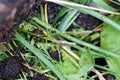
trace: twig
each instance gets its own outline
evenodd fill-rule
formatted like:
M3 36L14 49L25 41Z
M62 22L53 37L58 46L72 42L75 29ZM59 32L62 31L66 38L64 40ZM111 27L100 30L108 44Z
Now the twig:
M29 66L28 64L22 63L23 65L27 67L31 70L36 72L40 74L44 74L46 76L50 78L54 78L52 79L56 80L58 79L54 77L44 73L40 72L37 70Z
M109 73L105 72L103 73L101 73L101 75L105 75ZM99 76L97 75L95 75L90 78L95 78Z
M100 80L105 80L105 79L99 71L94 68L93 69L92 71L95 73L96 73L96 74Z
M76 59L79 60L80 58L73 52L65 46L63 45L61 45L62 50L63 49L71 55Z

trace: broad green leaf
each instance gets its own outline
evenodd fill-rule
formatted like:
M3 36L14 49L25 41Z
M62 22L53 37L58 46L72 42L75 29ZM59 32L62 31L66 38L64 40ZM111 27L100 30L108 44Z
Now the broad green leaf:
M101 32L101 46L102 48L110 50L117 53L120 53L120 45L119 47L120 43L120 39L119 34L120 36L120 31L116 30L118 29L112 28L112 27L107 25L105 29ZM120 20L119 22L120 18L119 16L114 16L116 17L111 18L118 23L119 23L120 26Z
M75 74L66 75L66 78L69 80L87 80L87 74L93 67L93 65L88 65L90 64L87 65L82 68L81 68L79 72Z
M120 54L120 31L116 30L118 29L112 28L112 27L107 25L105 29L101 32L101 42L100 40L101 44L101 47L105 49L109 50L118 54ZM120 62L120 59L116 58L113 58L112 56L108 56L112 58L110 59L106 59L109 67L111 67L109 68L120 72L120 64L119 66ZM120 23L119 19L120 21L120 16L115 16L111 19L117 22L119 25ZM116 80L120 80L120 76L117 76L116 74Z
M64 75L68 75L77 73L79 69L78 69L68 60L63 62L61 63L63 64L56 64L57 69L63 73Z
M81 68L87 65L89 65L94 64L94 62L93 64L94 60L92 56L89 51L88 49L87 51L81 52L81 55L79 63Z
M63 51L62 57L63 55L62 60L63 60L62 63L56 63L56 66L58 70L59 70L65 75L75 74L79 72L79 64L77 67L72 61L74 60L71 60L71 58L67 53Z
M70 74L72 75L68 75L66 76L68 80L80 80L79 74Z
M89 50L85 50L87 51L81 52L80 62L79 60L80 67L79 76L81 78L85 77L84 78L87 76L87 75L89 71L93 68L94 60L92 56L93 55L91 55ZM85 79L83 79L85 80L87 79ZM81 80L81 79L80 78L80 80Z
M79 74L80 78L85 77L87 76L88 72L92 70L93 68L93 64L89 64L87 65L86 65L80 69Z

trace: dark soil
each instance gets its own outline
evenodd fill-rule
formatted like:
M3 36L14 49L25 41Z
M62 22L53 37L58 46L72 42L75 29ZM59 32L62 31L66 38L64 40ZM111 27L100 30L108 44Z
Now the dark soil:
M84 29L88 30L92 30L93 29L102 23L101 22L99 19L98 19L88 14L82 13L80 13L80 14L75 21L80 25L84 27Z
M17 57L10 57L12 58L5 59L5 60L0 62L0 78L4 80L8 80L15 79L18 75L19 74L21 69L21 65L20 62L19 62Z
M42 42L42 38L36 36L32 37L34 38L35 42ZM40 30L39 29L35 29L34 31L33 29L33 33L38 34L42 34L44 33Z
M43 74L36 74L32 77L28 77L28 80L48 80L48 77Z
M50 2L46 4L48 4L48 19L49 23L52 23L54 19L62 7L63 6L61 6L57 4L51 3Z
M54 51L50 48L48 48L48 52L51 57L52 58L57 61L61 61L62 60L62 56L58 51Z
M40 5L36 3L32 8L32 11L38 16L40 16Z
M91 30L98 26L100 23L101 25L101 21L98 19L88 14L82 13L80 13L80 14L75 21L76 23L82 26L83 26L83 28L87 30ZM61 6L57 4L52 3L48 3L48 19L49 23L53 23L52 22L55 18L59 11L61 10L62 6ZM71 27L73 27L72 24Z
M95 64L103 66L106 66L107 64L106 60L103 58L95 58Z

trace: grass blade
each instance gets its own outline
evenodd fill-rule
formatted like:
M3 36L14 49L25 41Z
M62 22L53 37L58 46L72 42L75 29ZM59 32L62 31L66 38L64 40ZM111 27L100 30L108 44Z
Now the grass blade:
M120 55L116 53L111 52L98 47L88 43L81 40L79 40L73 37L66 34L62 34L62 32L61 32L47 24L43 21L41 21L41 20L37 18L33 18L34 22L35 20L36 22L44 27L53 31L55 31L59 33L60 33L61 36L69 40L74 42L75 43L88 47L99 52L104 53L105 56L112 56L116 58L119 58L120 60Z
M51 0L45 0L48 1L53 2L58 4L66 6L72 9L78 10L78 11L87 13L101 20L115 28L119 30L120 32L120 25L113 21L109 18L105 16L99 12L95 11L94 10L98 10L93 8L93 9L91 7L78 4L70 2L58 0L55 1ZM112 14L116 14L120 15L120 13L117 13L109 11L98 9L99 11L106 12Z
M31 51L39 58L48 66L49 66L52 71L61 79L59 80L66 80L64 76L63 77L62 73L60 73L50 61L45 57L44 57L40 51L41 50L39 50L30 44L18 33L16 33L15 36L19 41Z

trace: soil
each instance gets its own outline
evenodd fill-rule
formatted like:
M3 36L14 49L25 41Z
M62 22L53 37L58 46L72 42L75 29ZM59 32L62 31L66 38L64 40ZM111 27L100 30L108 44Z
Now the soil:
M47 5L48 3L48 10L47 8L48 12L47 10L48 14L48 19L49 23L52 23L54 19L60 10L61 10L62 6L60 6L60 5L48 2Z
M80 25L83 26L84 29L87 30L91 30L95 28L96 27L101 24L101 21L98 19L88 14L82 13L80 13L80 14L75 21Z
M38 29L34 29L33 32L33 33L41 35L39 34L43 34L43 32L42 31ZM42 38L36 36L32 37L34 38L35 42L42 42Z
M62 55L57 51L53 51L52 48L48 48L48 52L51 58L52 58L57 61L61 61L62 59Z
M40 4L38 4L36 3L32 8L32 10L34 13L35 14L38 16L40 16Z
M106 66L107 64L106 60L103 58L95 58L95 64L103 66Z
M48 77L43 74L36 74L32 77L31 78L29 75L28 80L48 80Z
M82 26L84 26L82 27L86 30L91 30L98 26L100 23L101 25L101 21L98 19L88 14L82 13L80 13L80 14L75 21L76 23ZM57 4L52 3L48 3L48 19L49 23L53 23L52 22L55 18L59 11L61 10L62 6L61 6ZM70 26L74 28L72 25Z
M19 74L21 69L21 65L20 62L19 62L17 57L10 57L12 58L5 59L5 60L0 62L0 79L7 80L15 79L18 75Z

